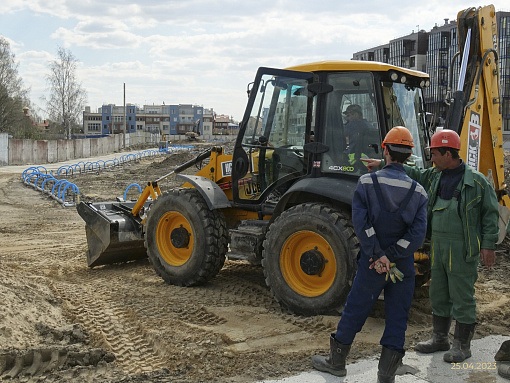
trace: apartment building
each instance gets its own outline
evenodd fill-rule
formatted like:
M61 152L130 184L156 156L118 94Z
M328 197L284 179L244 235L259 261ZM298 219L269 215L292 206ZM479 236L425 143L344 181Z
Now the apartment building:
M420 71L425 71L426 67L426 58L428 43L428 33L422 30L407 36L391 40L389 44L388 63L394 65Z
M127 104L126 107L111 104L101 106L96 112L92 112L88 105L83 112L83 131L86 136L102 136L112 134L121 133L125 129L127 133L133 133L138 131L174 135L184 134L189 131L198 130L201 134L209 132L210 135L213 131L214 119L214 113L213 109L205 109L204 107L190 104L168 105L145 105L141 107L131 104Z
M450 80L449 76L452 59L457 51L457 22L444 19L444 25L435 25L430 31L420 30L399 38L392 40L387 44L367 49L353 54L353 60L379 61L426 72L430 75L431 86L425 90L424 94L427 111L434 114L438 123L442 123L446 115L447 106L444 102L450 81L454 88L459 76L459 65L454 65L451 71L452 75ZM496 16L498 27L498 52L500 73L500 89L502 109L502 124L504 137L510 138L510 12L497 11Z
M453 68L451 80L449 76L451 61L457 51L457 26L456 22L445 19L444 25L439 26L436 24L429 33L429 44L426 61L427 63L426 72L431 76L431 84L429 88L425 89L424 95L427 106L427 111L434 114L439 125L443 125L443 120L447 112L447 106L444 101L449 86L449 82L456 84L458 80L459 72L458 68Z
M204 136L209 136L213 134L213 130L215 121L215 114L213 109L212 108L208 109L204 108L203 110L202 121L202 131Z

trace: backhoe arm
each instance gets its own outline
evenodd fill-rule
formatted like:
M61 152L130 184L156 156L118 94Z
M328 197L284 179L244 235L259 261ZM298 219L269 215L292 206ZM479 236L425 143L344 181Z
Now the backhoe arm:
M501 204L510 207L510 201L506 189L504 170L504 156L502 127L501 104L499 88L499 72L497 38L497 26L496 13L493 5L475 8L469 8L458 13L457 20L459 50L454 59L461 57L460 73L456 89L451 99L446 102L450 104L445 127L457 131L461 138L461 149L460 154L466 163L487 176L493 184ZM456 64L452 62L451 68Z

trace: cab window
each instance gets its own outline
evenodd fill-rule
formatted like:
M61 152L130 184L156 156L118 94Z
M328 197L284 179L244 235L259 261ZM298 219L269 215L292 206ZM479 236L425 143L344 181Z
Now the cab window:
M367 166L360 159L365 158L381 158L381 152L380 148L381 138L374 94L374 82L371 73L332 73L328 78L328 83L333 86L333 91L326 95L326 115L323 141L330 149L324 154L321 164L322 171L328 173L345 173L358 175L368 172Z

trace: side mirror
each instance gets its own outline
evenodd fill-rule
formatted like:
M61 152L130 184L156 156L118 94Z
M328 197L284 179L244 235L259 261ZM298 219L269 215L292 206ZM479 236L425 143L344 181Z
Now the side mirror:
M248 84L247 87L247 91L248 99L251 93L252 88L254 84L254 82L252 82Z

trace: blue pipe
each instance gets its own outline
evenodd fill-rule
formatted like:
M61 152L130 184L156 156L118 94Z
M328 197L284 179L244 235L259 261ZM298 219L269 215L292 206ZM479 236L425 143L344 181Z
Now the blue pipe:
M131 183L131 184L127 186L124 192L123 197L124 201L128 200L127 199L127 194L129 190L133 187L137 187L139 193L143 192L142 191L142 189L140 185L136 183Z
M54 184L51 190L51 194L56 197L58 197L58 192L60 189L60 185L68 181L64 179L61 179L54 183Z
M51 175L48 177L42 182L41 187L42 191L46 193L49 193L49 191L45 190L46 184L46 183L50 181L57 182L57 179Z
M79 190L76 184L72 183L65 179L59 179L54 176L53 171L48 172L47 168L43 166L31 166L23 171L21 177L22 182L33 187L38 190L49 195L60 202L65 206L70 206L70 203L65 201L66 194L71 192L75 195L79 195ZM130 153L120 157L108 160L100 160L92 162L87 162L81 161L72 165L64 165L59 167L56 172L57 177L63 174L67 176L73 176L77 173L84 173L88 171L93 171L98 172L109 167L115 167L127 162L139 160L146 157L160 155L160 151L153 149L147 149L136 154ZM128 191L135 186L140 194L143 188L138 184L134 183L128 186L124 192L124 200L126 200ZM181 146L175 149L190 149L194 146Z

